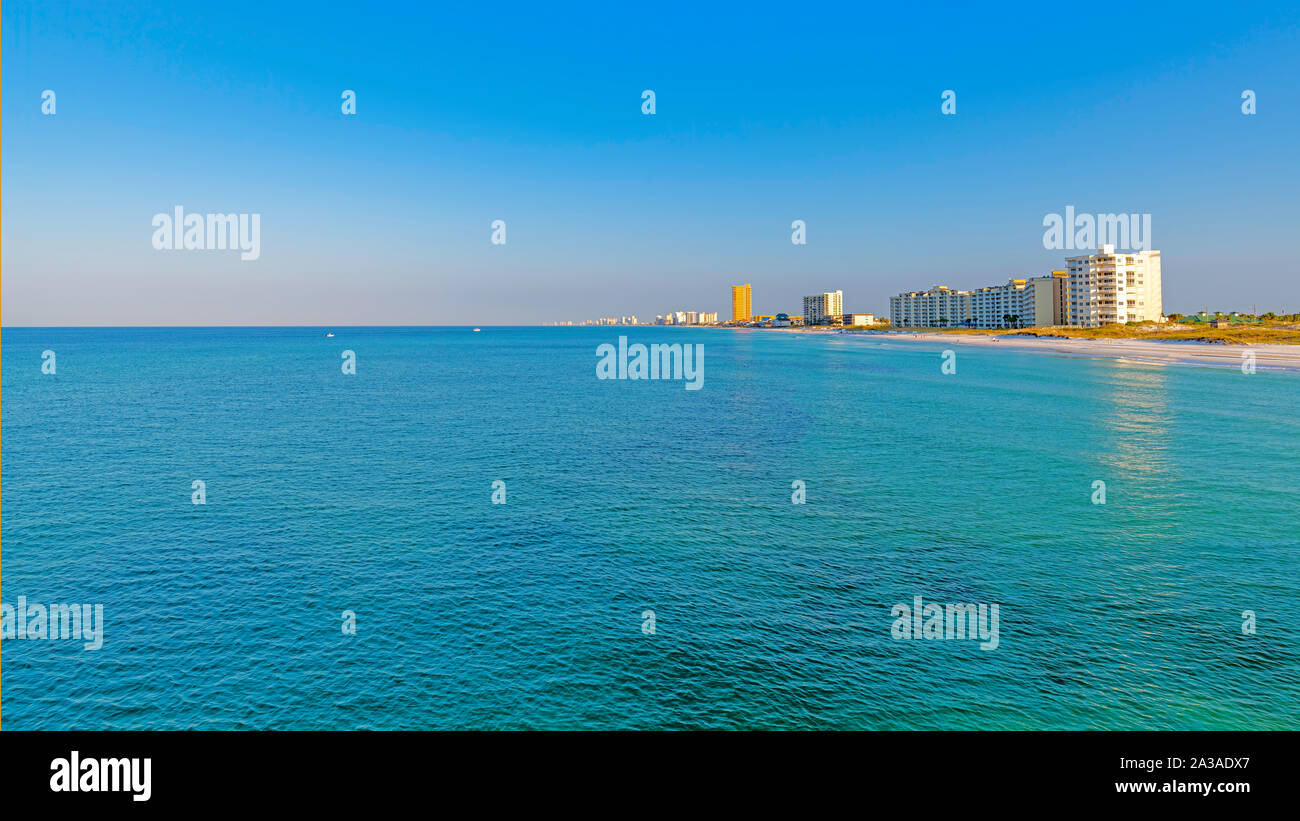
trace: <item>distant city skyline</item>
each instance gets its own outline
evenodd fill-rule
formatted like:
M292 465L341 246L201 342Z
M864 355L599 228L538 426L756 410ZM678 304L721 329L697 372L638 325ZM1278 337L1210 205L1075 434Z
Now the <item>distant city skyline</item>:
M1061 213L1145 215L1143 240L1164 251L1164 311L1300 311L1300 267L1291 245L1300 175L1294 144L1300 128L1300 8L1275 7L1224 15L1210 2L1124 10L1122 24L1097 28L1066 7L1029 5L1008 9L834 6L814 12L663 5L654 11L592 6L571 18L509 3L482 10L403 4L359 16L325 5L286 7L236 1L218 7L185 2L165 9L17 2L3 4L3 323L7 325L500 325L659 314L682 307L728 315L722 288L750 282L755 316L789 312L830 284L847 294L845 309L888 315L890 295L936 284L967 289L1057 270L1068 253L1043 247L1044 218ZM246 250L183 250L183 225L153 222L167 214L229 216L261 233ZM1108 49L1104 62L1082 56L1097 40ZM654 113L642 113L646 90L654 91Z

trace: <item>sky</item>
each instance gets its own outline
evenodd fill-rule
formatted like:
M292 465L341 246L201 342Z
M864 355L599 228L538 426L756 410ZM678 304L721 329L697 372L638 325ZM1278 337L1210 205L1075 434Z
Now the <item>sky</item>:
M1043 248L1044 216L1063 212L1151 214L1153 248L1162 251L1164 310L1300 310L1300 266L1294 243L1300 216L1300 5L1196 2L1107 6L1067 4L672 4L206 3L10 2L2 4L2 320L4 325L507 325L692 310L730 313L730 285L752 282L755 314L799 313L802 295L842 289L845 311L887 314L889 295L939 284L968 289L1059 269L1070 251ZM237 250L156 250L154 217L179 207L186 212L260 215L260 256L244 261ZM806 224L806 244L791 243L793 220ZM356 92L356 114L342 113L344 90ZM492 243L493 221L505 221L505 244ZM655 114L643 114L643 90L655 92ZM1242 114L1246 89L1255 92L1256 114ZM956 113L941 111L946 90L955 91ZM54 91L55 113L42 113L45 90Z

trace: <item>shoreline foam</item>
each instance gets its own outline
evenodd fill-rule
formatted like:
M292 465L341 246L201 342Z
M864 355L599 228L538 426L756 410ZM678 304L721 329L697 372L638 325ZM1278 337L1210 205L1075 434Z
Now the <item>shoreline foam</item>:
M973 345L978 347L1035 351L1088 358L1106 358L1146 364L1181 364L1241 368L1244 352L1254 352L1256 368L1300 372L1300 346L1281 344L1223 344L1176 340L1045 338L1040 337L922 332L880 331L842 331L839 335L890 342L919 343L940 343L946 345ZM793 329L797 332L818 332L802 329Z

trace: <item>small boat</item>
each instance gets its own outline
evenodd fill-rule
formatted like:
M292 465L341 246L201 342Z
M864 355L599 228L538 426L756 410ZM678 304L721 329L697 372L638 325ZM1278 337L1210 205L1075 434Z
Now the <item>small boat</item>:
M328 338L331 338L335 336L332 332L330 332L326 334L327 339Z
M473 328L473 332L480 332L481 330L482 329L475 327L477 328Z

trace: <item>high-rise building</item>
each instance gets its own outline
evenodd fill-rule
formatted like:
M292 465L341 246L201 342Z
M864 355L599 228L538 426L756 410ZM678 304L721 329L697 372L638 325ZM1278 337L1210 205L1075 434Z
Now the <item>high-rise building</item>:
M802 301L803 305L804 322L808 325L820 324L826 317L839 317L843 315L843 298L842 289L831 292L824 292L819 295L805 296Z
M752 315L752 288L750 284L732 286L732 322L749 322Z
M803 297L802 302L802 309L806 324L811 325L818 324L823 315L823 303L820 295L811 295Z
M832 316L837 317L843 315L843 294L841 289L836 291L823 293L823 313L828 316Z
M1069 289L1068 304L1068 324L1083 327L1097 327L1102 325L1135 321L1159 321L1162 317L1161 251L1116 252L1115 245L1104 245L1097 252L1067 259Z

